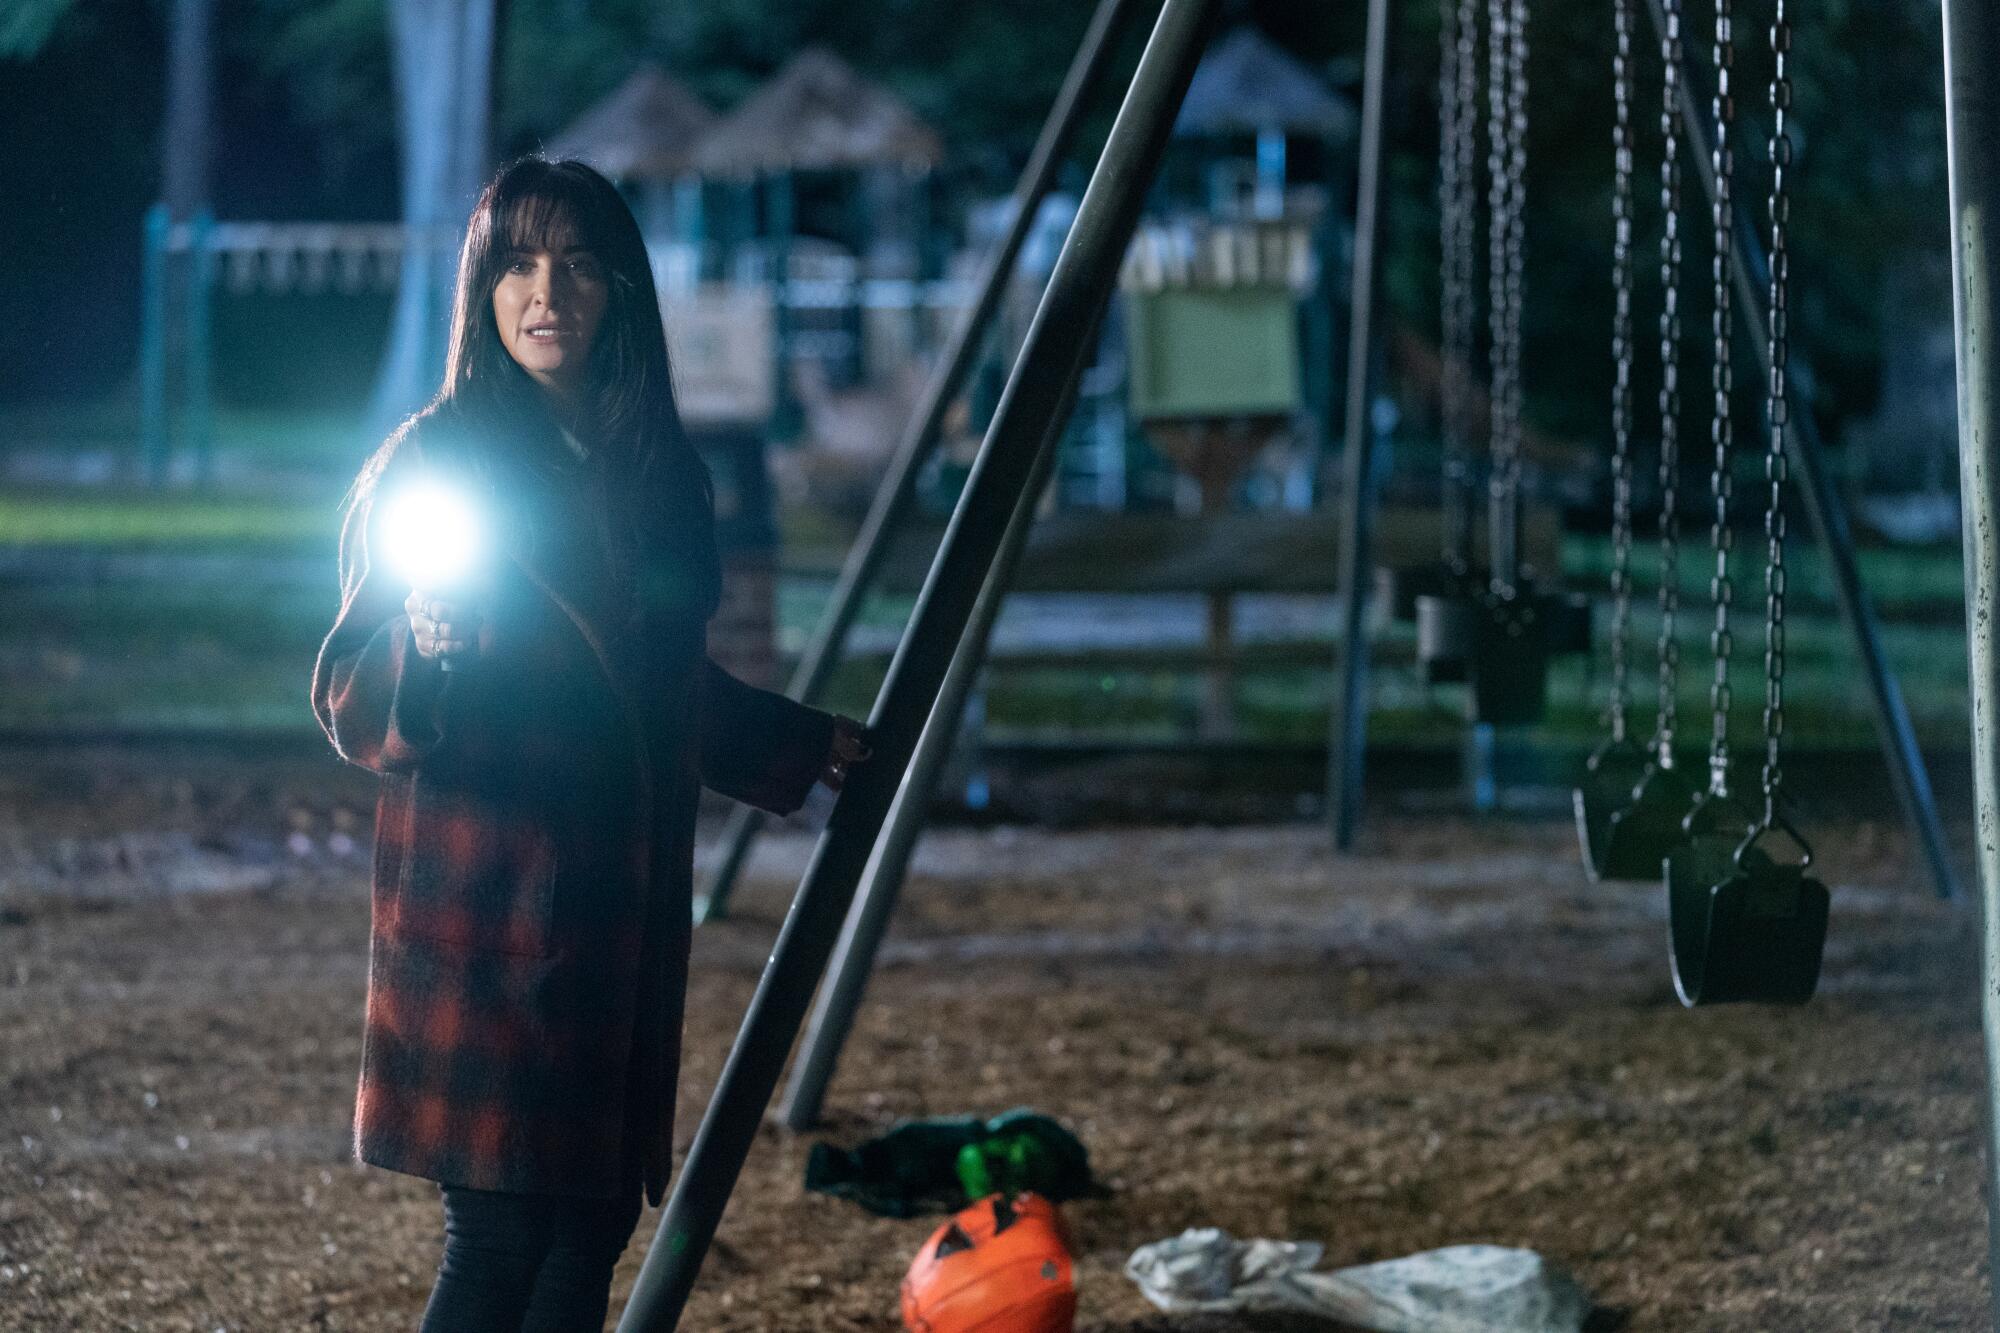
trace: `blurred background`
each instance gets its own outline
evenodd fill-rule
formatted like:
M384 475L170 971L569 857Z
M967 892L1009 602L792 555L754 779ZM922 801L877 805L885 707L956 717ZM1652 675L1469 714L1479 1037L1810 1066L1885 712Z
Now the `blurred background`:
M1929 0L1824 0L1792 10L1791 382L1817 430L1945 827L1911 830L1892 793L1867 677L1804 512L1793 512L1784 686L1787 794L1835 902L1815 1001L1684 1013L1667 965L1669 907L1657 879L1599 884L1577 865L1570 790L1605 729L1613 606L1613 13L1607 0L1535 0L1528 71L1521 440L1522 553L1565 631L1514 698L1485 700L1399 606L1407 572L1436 575L1448 449L1440 153L1440 3L1390 4L1378 319L1346 439L1365 4L1231 0L1191 86L1063 433L1057 465L930 807L935 825L883 879L908 886L828 1103L828 1133L850 1144L904 1117L1038 1107L1072 1124L1112 1193L1073 1210L1084 1333L1153 1333L1168 1326L1121 1274L1133 1247L1196 1225L1312 1241L1349 1264L1475 1239L1525 1245L1576 1271L1602 1307L1590 1329L1986 1328L1983 1268L1975 914L1933 899L1972 842L1939 6ZM516 153L581 156L620 184L648 238L684 416L716 479L727 591L710 650L745 680L784 685L1011 216L1010 198L1095 6L1049 0L0 0L0 1033L0 1324L7 1328L410 1329L439 1246L435 1188L349 1160L370 934L373 775L338 761L310 716L307 677L335 611L338 502L366 456L439 384L454 247L480 182ZM1662 481L1679 496L1679 739L1692 774L1710 734L1712 229L1684 140L1680 471L1658 475L1662 76L1645 0L1634 0L1631 688L1635 740L1653 725ZM894 1329L897 1281L931 1221L886 1221L800 1189L801 1143L771 1133L753 1155L690 1319L724 1333ZM1144 36L1128 32L1043 205L823 703L866 715L1075 214ZM697 930L681 1073L686 1142L814 847L809 819L768 829L729 915ZM1740 334L1724 421L1733 428L1734 754L1754 766L1764 702L1764 376ZM1367 816L1352 849L1327 836L1328 735L1345 649L1338 581L1347 464L1368 459L1377 483L1366 678ZM1763 226L1769 0L1737 3L1737 197ZM1471 414L1487 419L1486 233L1475 218ZM1685 51L1705 71L1717 0L1687 0ZM705 892L728 853L711 806L695 857ZM1483 95L1470 211L1488 200ZM650 1235L643 1229L620 1265L621 1301Z
M310 734L305 671L331 610L335 501L374 442L436 387L456 228L490 167L516 152L583 156L620 182L650 238L684 411L719 480L732 589L715 648L743 676L777 684L810 631L839 562L1009 206L1006 200L1090 14L1074 3L484 0L468 7L400 0L14 0L0 18L8 310L0 352L0 732ZM1356 6L1236 3L1197 80L1063 443L1059 473L974 706L972 726L995 747L1237 745L1312 799L1328 696L1362 13ZM1937 9L1919 1L1829 2L1797 33L1794 342L1806 391L1866 546L1861 561L1925 744L1956 751L1966 742ZM1590 590L1608 570L1610 32L1593 5L1538 10L1533 62L1524 366L1532 559ZM1398 7L1389 102L1381 391L1370 417L1385 454L1383 560L1421 555L1438 489L1437 9ZM864 710L1026 326L1113 108L1101 105L1038 219L1003 310L921 487L926 520L904 536L831 698ZM1871 727L1814 552L1801 549L1792 642L1794 739L1804 750L1866 750ZM1697 543L1706 528L1707 218L1697 198L1688 211L1684 530ZM1638 408L1642 441L1654 438L1658 69L1639 61ZM1458 746L1465 711L1455 694L1388 669L1377 677L1371 741L1418 756ZM1549 714L1528 739L1554 781L1590 741L1604 681L1589 655L1556 662ZM1259 263L1206 283L1238 287L1240 323L1225 331L1169 291L1239 243ZM1758 461L1758 376L1736 376L1746 496ZM1210 411L1247 422L1226 445L1178 435L1165 418ZM1213 354L1247 328L1259 339L1254 374ZM1762 97L1762 40L1743 43L1741 86ZM1410 655L1408 626L1382 625L1382 660ZM1681 565L1692 603L1707 595L1700 556ZM1756 698L1757 654L1743 652L1741 698ZM1762 171L1754 105L1743 170ZM1658 487L1641 467L1641 539ZM1697 709L1707 682L1690 670L1681 685Z

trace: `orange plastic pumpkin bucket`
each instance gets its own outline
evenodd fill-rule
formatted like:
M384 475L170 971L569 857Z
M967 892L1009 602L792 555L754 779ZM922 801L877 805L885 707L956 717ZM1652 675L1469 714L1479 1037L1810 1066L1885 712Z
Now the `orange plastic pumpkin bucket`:
M997 1193L966 1208L932 1234L921 1247L901 1286L903 1319L910 1333L1071 1333L1077 1306L1072 1264L1060 1215L1050 1201L1026 1192L1010 1200Z

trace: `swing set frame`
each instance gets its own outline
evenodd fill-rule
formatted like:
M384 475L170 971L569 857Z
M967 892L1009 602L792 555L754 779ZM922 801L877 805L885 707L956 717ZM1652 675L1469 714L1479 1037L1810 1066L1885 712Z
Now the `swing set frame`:
M1118 117L870 717L876 758L850 778L808 866L620 1323L621 1333L652 1333L675 1328L890 810L914 820L922 801L900 799L926 731L939 730L934 710L975 662L1045 468L1052 423L1060 420L1177 111L1220 8L1219 0L1165 0ZM2000 1201L2000 719L2000 311L2000 91L2000 19L1983 0L1945 0L1945 62L1966 548L1982 938L1982 1017L1987 1051L1988 1197ZM1347 633L1332 724L1328 808L1337 846L1349 846L1358 817L1366 690L1365 619L1374 488L1368 418L1390 0L1368 0L1367 33L1340 565ZM1858 571L1847 518L1825 468L1810 414L1793 405L1785 445L1815 537L1826 552L1839 606L1869 679L1878 731L1899 799L1940 895L1952 896L1952 873L1930 785ZM1736 285L1735 316L1762 360L1768 347L1765 260L1749 213L1732 199L1730 268ZM1715 201L1700 71L1685 64L1680 83L1681 126L1705 194ZM1037 153L1104 69L1092 66L1086 45ZM1101 39L1114 13L1138 9L1137 0L1102 0L1092 31ZM927 408L949 400L955 357L946 356ZM827 624L814 646L835 657L846 627ZM921 455L931 426L920 413L903 452ZM1989 1241L2000 1272L2000 1207L1989 1211ZM1664 26L1660 0L1643 0L1658 36ZM841 583L862 585L856 553ZM977 335L976 317L961 328L961 345Z

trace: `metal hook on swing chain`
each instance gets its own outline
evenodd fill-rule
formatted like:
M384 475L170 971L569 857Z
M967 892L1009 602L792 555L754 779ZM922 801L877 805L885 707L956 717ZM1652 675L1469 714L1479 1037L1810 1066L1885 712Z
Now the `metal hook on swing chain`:
M1774 814L1767 819L1761 819L1754 824L1732 854L1732 862L1738 870L1748 870L1747 856L1769 833L1781 833L1791 841L1798 850L1796 868L1803 870L1814 864L1815 856L1810 844L1792 821L1781 814Z

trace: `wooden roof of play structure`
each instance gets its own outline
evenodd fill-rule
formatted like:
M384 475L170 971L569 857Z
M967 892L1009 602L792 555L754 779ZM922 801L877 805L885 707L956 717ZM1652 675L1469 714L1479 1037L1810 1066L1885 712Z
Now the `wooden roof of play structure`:
M832 52L813 47L797 55L766 84L717 124L695 150L695 167L709 175L738 176L781 170L834 170L879 165L925 168L935 165L942 155L942 140L899 97L866 80Z
M653 180L670 178L689 170L693 150L717 122L717 115L691 91L656 64L648 63L635 70L619 87L587 110L545 146L550 158L580 158L615 180Z
M1330 89L1320 75L1253 27L1239 27L1220 38L1199 64L1175 124L1176 135L1252 135L1270 131L1318 137L1335 143L1351 140L1358 129L1358 112L1348 99Z

